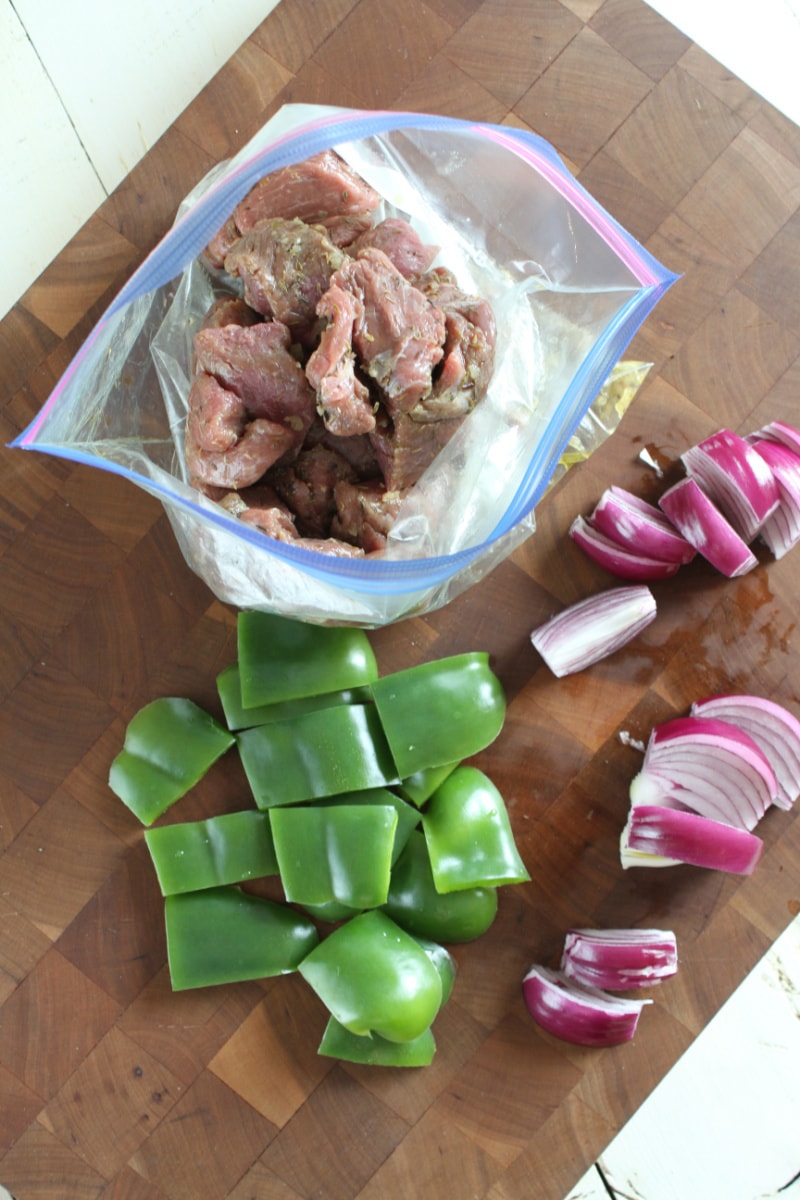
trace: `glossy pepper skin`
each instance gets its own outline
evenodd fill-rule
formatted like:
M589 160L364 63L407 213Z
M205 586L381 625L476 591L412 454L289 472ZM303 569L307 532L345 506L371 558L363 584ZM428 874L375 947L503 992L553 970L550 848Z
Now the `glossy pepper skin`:
M363 629L314 625L268 613L249 611L239 613L237 621L238 659L242 704L248 708L369 685L378 675L376 657Z
M167 896L165 901L168 959L173 990L178 990L267 977L293 972L319 941L317 929L311 920L289 907L249 894L234 885Z
M232 663L219 674L216 680L218 693L228 729L234 732L298 715L302 713L347 703L367 703L371 697L368 687L333 692L249 708L243 706L241 698L240 671L238 663Z
M419 1037L432 1023L442 1002L442 981L436 966L420 944L379 910L373 909L350 919L327 936L299 964L298 970L340 1024L359 1037L376 1034L393 1042L407 1042Z
M370 788L316 801L317 807L347 805L388 805L394 808L397 816L392 853L392 865L397 861L413 829L419 826L421 819L421 813L401 797L387 788Z
M326 905L335 902L358 909L377 907L384 903L388 894L397 812L392 805L362 804L271 808L269 815L282 885L287 901L312 906Z
M278 874L278 865L273 843L268 814L252 809L198 821L162 826L146 830L144 834L163 896L192 891Z
M297 803L397 782L398 776L374 706L345 704L242 731L237 738L242 761L257 807L264 808Z
M422 822L436 888L441 894L476 887L490 887L527 881L531 878L517 850L504 800L494 783L478 769L470 766L461 766L449 776L432 797L423 815Z
M495 887L473 886L442 894L435 887L426 841L422 832L415 831L410 837L392 872L388 898L382 910L415 937L426 938L447 943L458 943L473 940L485 932L494 921L499 906Z
M382 677L372 684L372 695L401 778L405 779L419 772L463 760L488 746L499 734L505 718L506 702L501 684L489 666L489 655L483 652L474 652L436 660Z
M150 702L137 712L128 725L122 749L112 762L109 774L109 787L145 825L150 825L199 781L211 766L234 742L233 735L194 702L184 698L164 697Z
M416 1038L405 1042L394 1042L375 1034L368 1036L355 1035L332 1016L328 1021L318 1048L318 1054L342 1061L374 1066L395 1067L417 1067L431 1065L437 1046L430 1027Z

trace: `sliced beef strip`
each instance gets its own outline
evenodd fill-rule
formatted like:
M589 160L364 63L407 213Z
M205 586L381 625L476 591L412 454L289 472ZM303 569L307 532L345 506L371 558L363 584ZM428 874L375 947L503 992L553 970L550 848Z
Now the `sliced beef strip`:
M258 312L284 324L290 329L294 339L306 344L313 343L318 331L317 304L329 285L333 274L345 259L344 253L333 244L321 228L313 227L295 219L272 218L258 223L235 243L225 258L225 270L243 280L245 301Z
M365 434L349 436L344 438L331 434L326 428L319 415L306 436L305 447L310 448L314 445L321 444L335 450L351 464L358 479L365 480L377 477L379 473L377 458L369 435Z
M219 328L229 325L248 326L261 322L264 318L247 304L243 299L233 296L222 296L215 300L204 315L200 328Z
M211 375L201 372L195 376L189 392L185 440L185 458L191 484L202 491L218 488L237 489L254 484L270 466L295 449L297 436L291 428L266 418L249 419L245 405L239 396L225 388Z
M224 387L237 394L244 403L248 416L265 418L282 423L295 433L298 449L315 416L315 397L302 368L290 351L291 337L288 328L280 322L262 322L246 327L231 325L200 330L194 340L195 358L198 370L214 376Z
M334 491L338 482L356 480L356 471L337 451L318 445L302 452L293 463L275 467L268 475L266 480L291 511L301 535L307 537L326 537L329 533L332 518L336 510Z
M396 518L403 498L403 492L388 492L382 480L376 480L356 483L344 480L335 485L334 494L336 512L331 525L331 533L338 538L359 546L368 554L375 553L385 548L388 533Z
M206 249L205 256L212 266L222 267L228 252L237 238L263 219L272 217L297 218L309 224L322 223L341 216L355 216L374 212L380 204L380 196L332 150L327 150L301 162L279 169L259 181L236 207L234 212Z
M329 433L345 438L370 432L375 426L374 410L368 387L358 378L352 342L353 329L363 318L363 304L358 295L333 283L317 304L317 315L327 318L329 323L322 332L318 345L309 358L305 369L308 380L316 390L316 407Z
M351 293L359 302L352 328L352 345L363 368L381 388L387 407L392 413L406 411L426 397L431 391L433 369L442 358L445 335L444 315L416 288L409 283L380 249L367 248L355 259L348 259L331 278L331 286Z
M400 218L388 217L365 232L348 247L348 252L355 255L368 248L375 248L384 252L404 278L411 279L428 271L440 248L423 244L418 234L409 223Z
M375 429L370 436L382 473L387 491L404 491L413 486L463 422L463 416L447 419L422 423L403 413L396 413L393 418L385 411L379 414Z
M231 493L220 502L238 519L269 537L282 542L337 557L364 557L363 549L335 538L306 538L298 534L292 514L275 493L265 485L258 485L241 493Z

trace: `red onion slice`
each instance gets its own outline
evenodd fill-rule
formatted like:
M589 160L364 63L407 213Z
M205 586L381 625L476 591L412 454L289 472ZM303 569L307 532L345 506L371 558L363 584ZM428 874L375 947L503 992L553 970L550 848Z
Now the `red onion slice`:
M560 677L577 672L601 660L626 644L656 618L656 601L646 585L632 585L605 591L569 607L551 618L531 633L531 641L554 675Z
M762 439L781 444L796 454L800 456L800 430L780 420L771 422L757 430L754 434L748 435L747 441L754 445L757 439Z
M632 806L620 842L621 865L626 869L634 866L655 867L685 864L742 875L752 874L763 852L763 841L754 834L697 814L655 805Z
M600 989L586 986L570 979L562 972L534 964L523 978L522 986L525 1003L534 1021L550 1034L567 1042L590 1047L608 1047L629 1041L633 1038L642 1008L653 1001L628 999L608 995Z
M651 733L641 771L632 782L630 792L632 806L654 805L691 810L695 813L746 830L752 830L774 800L777 793L777 781L768 760L754 740L736 726L717 719L690 716L676 719L655 727Z
M800 793L800 721L786 708L771 700L748 694L725 694L707 698L692 705L691 714L701 718L713 718L731 723L748 735L761 750L774 771L777 787L773 803L784 811L790 809Z
M633 581L650 581L668 578L677 572L681 564L647 556L621 545L595 528L591 523L579 515L570 526L569 535L592 560L617 577Z
M676 939L673 932L654 929L572 929L566 934L561 963L561 971L570 978L582 984L612 991L621 991L649 986L675 974L678 967Z
M690 562L696 556L696 551L658 508L624 489L612 485L604 492L594 509L588 523L600 533L620 545L643 557L664 562L682 564Z
M681 458L689 475L695 478L709 498L715 502L745 543L751 542L757 535L766 520L778 505L779 496L776 482L768 465L743 438L724 428L683 453Z
M693 478L687 477L671 487L660 498L659 505L690 544L713 566L723 574L730 578L742 575L757 565L756 557L700 486Z
M778 506L762 526L759 535L777 560L781 558L800 541L800 454L780 442L756 439L752 443L754 449L766 462L772 471L778 487L780 499Z

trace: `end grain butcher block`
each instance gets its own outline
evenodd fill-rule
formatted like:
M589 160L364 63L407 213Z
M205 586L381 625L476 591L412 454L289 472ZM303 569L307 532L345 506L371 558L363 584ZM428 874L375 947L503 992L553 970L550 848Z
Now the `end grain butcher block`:
M33 453L3 450L0 520L0 835L4 852L0 871L0 1181L20 1200L300 1200L411 1199L560 1200L688 1046L800 907L799 812L772 810L761 824L765 854L750 878L683 867L621 871L618 842L640 753L631 743L713 691L749 691L798 707L800 549L776 561L761 547L756 569L729 581L698 559L655 588L659 617L631 646L579 675L555 680L534 650L528 635L553 612L614 582L567 537L568 526L613 483L651 500L680 475L679 455L720 427L744 433L774 419L800 424L800 132L638 0L432 0L395 6L380 0L283 0L0 324L2 432L6 444L32 419L107 304L171 223L178 202L212 165L238 149L283 103L294 101L427 111L530 128L552 141L587 188L662 262L682 276L634 339L629 356L654 366L615 435L550 491L539 507L537 534L483 582L442 610L371 634L382 673L463 650L487 649L510 701L503 733L476 761L502 790L532 882L504 889L496 923L478 942L455 947L458 980L437 1026L438 1051L430 1068L394 1070L348 1065L316 1054L326 1012L299 975L172 993L168 974L161 898L139 824L107 788L108 771L132 714L155 695L184 695L218 714L214 677L236 657L236 618L184 564L160 505L121 478ZM634 1041L607 1051L573 1047L539 1031L525 1011L520 984L531 962L556 964L567 927L673 928L681 954L678 976L652 989ZM246 782L229 758L218 762L180 809L183 820L241 807Z

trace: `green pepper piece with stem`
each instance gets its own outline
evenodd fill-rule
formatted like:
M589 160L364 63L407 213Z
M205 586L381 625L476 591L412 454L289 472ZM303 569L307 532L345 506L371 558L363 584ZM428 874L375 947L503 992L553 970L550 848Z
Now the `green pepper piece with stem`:
M504 800L496 786L484 773L472 766L461 766L449 776L432 797L421 819L436 889L444 894L468 888L497 886L528 881L530 877L517 849Z
M481 936L492 924L497 914L498 900L496 887L472 886L442 894L435 886L426 839L421 831L413 831L402 854L393 868L387 901L382 910L415 937L424 937L447 943L467 942Z
M488 653L473 652L432 661L377 679L372 685L372 694L390 747L402 779L421 771L459 761L479 752L497 737L504 723L506 704L502 686L490 667Z
M239 812L228 813L199 821L168 825L147 829L144 834L163 896L192 891L274 875L279 871L273 843L268 814L253 809Z
M307 801L398 782L398 776L374 706L345 704L242 731L237 737L242 762L257 806L262 809Z
M263 899L233 885L167 896L165 902L168 960L173 990L179 990L263 978L293 972L319 942L319 934L313 922L287 905Z
M333 692L249 708L243 707L241 699L240 672L239 663L232 663L219 674L216 680L218 693L228 729L234 732L294 716L306 712L346 703L367 703L371 700L370 689L366 687Z
M392 851L398 814L393 806L362 804L274 808L269 810L273 838L282 884L287 901L312 905L328 904L334 901L358 909L377 907L384 903L388 895Z
M393 1042L407 1042L419 1037L431 1024L441 1005L442 983L437 967L419 943L379 910L373 909L354 917L337 928L303 959L298 970L336 1019L352 1033L363 1036L376 1034Z
M363 1036L352 1033L331 1015L328 1021L318 1048L318 1054L345 1062L384 1067L418 1067L430 1065L435 1055L436 1045L432 1029L428 1029L414 1039L402 1043L390 1041L376 1034Z
M359 628L315 625L264 612L246 611L239 613L237 620L238 657L242 705L248 708L369 685L378 675L377 662L365 631Z
M199 781L211 766L234 742L235 738L210 715L192 701L183 698L163 697L151 702L138 711L127 726L123 748L110 765L109 787L130 809L144 825L150 825Z

